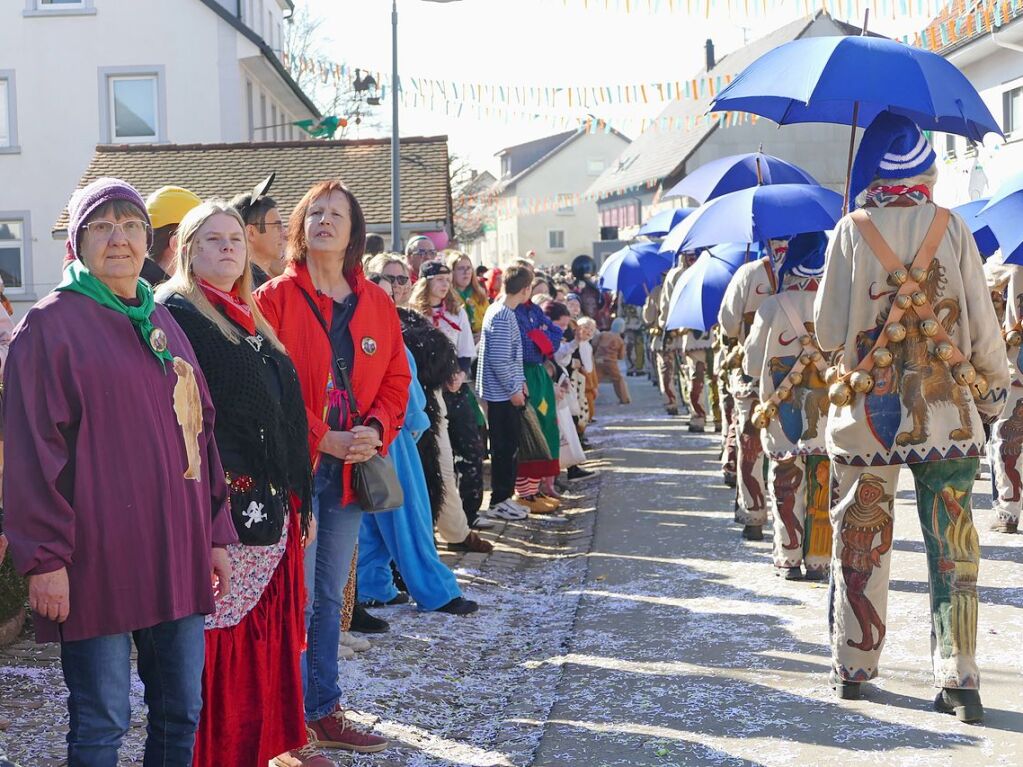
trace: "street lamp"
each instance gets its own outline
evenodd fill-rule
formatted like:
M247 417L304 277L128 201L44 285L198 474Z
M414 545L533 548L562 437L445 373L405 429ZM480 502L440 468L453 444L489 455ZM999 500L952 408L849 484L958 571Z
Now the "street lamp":
M392 154L391 158L392 208L392 252L403 252L403 244L401 232L400 197L400 148L399 125L399 100L398 49L398 19L397 0L392 0ZM422 0L426 2L443 3L457 2L461 0Z

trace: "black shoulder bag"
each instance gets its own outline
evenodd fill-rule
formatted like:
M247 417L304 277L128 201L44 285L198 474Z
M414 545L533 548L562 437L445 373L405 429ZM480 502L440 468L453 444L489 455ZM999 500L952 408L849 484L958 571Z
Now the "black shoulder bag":
M404 502L403 491L392 462L389 458L377 453L367 461L352 465L352 477L353 489L364 512L370 513L392 511L402 506ZM346 393L354 425L363 425L364 421L355 398L345 360L338 356L334 360L334 367ZM330 333L325 320L312 297L302 288L302 293L319 324L327 336L328 344L333 350Z

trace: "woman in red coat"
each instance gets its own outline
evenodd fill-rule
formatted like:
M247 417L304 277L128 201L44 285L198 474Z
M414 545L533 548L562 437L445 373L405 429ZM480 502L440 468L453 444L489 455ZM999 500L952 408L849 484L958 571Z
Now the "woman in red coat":
M365 279L361 266L366 240L365 219L356 197L339 181L322 181L311 188L297 205L289 220L288 265L284 274L263 286L256 295L257 304L287 349L297 369L309 424L309 442L314 462L313 510L319 533L305 554L307 649L303 663L306 720L318 746L367 753L385 749L388 741L362 730L346 719L338 683L338 647L345 587L350 575L362 514L351 485L351 467L385 451L403 424L410 377L397 315L392 302L380 288ZM354 426L337 368L343 364L348 369L357 406L365 421L364 425ZM298 764L303 754L292 752Z

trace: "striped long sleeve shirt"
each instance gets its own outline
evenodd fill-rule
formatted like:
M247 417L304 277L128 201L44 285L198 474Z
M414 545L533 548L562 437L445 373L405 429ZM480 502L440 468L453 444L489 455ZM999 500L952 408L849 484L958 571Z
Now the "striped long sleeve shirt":
M511 396L522 389L525 379L523 365L523 346L516 314L500 300L488 307L483 319L482 332L478 352L477 393L481 400L492 402L504 402L510 400Z

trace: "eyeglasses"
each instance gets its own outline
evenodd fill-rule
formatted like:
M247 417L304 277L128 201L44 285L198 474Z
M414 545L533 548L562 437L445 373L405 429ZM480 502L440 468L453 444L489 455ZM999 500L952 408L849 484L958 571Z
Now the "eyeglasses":
M436 256L437 251L434 249L418 249L410 251L409 255L415 255L421 257L432 257Z
M95 237L109 240L116 229L120 229L126 238L133 239L142 237L148 234L149 226L142 219L131 219L117 223L105 220L99 220L86 224L82 227Z
M279 227L282 233L287 233L287 223L283 221L279 221L277 222L263 222L259 225L261 233L266 233L268 227Z
M410 279L407 275L381 275L383 279L388 281L392 286L395 285L405 286L409 283Z

